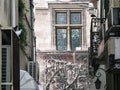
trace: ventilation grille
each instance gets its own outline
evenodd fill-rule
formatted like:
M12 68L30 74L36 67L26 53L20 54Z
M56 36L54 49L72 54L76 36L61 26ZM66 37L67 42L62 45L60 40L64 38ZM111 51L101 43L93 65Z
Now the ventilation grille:
M7 67L7 48L2 48L2 82L6 82L6 78L7 80L6 75L6 73L7 69L6 71Z
M38 75L38 71L37 64L34 62L30 61L28 65L28 71L31 76L36 80L38 80L38 77L37 79Z
M10 72L11 74L10 68L11 70L10 65L10 47L9 46L3 47L2 48L2 75L1 73L2 77L1 79L2 83L6 83L10 82L11 75ZM10 86L8 85L2 85L1 89L4 90L10 90Z

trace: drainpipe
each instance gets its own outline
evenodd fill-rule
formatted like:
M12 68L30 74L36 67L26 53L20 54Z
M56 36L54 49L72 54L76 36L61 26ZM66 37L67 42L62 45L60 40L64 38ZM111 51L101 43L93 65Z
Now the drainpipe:
M11 0L11 26L14 27L16 26L16 6L15 8L16 4L16 1L15 0Z
M31 46L32 46L31 53L31 58L33 61L35 57L34 56L35 53L34 48L34 30L33 26L34 28L33 24L34 20L33 8L34 8L33 4L33 0L30 0L30 9L31 21L31 43L32 41Z
M100 0L100 18L104 17L103 16L102 7L103 9L103 0ZM100 24L102 24L102 18L100 21Z

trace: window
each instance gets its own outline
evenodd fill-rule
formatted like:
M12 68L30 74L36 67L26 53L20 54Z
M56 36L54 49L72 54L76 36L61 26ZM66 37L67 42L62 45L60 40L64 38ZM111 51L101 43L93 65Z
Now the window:
M77 47L80 47L80 29L71 29L71 48L72 50L76 50Z
M56 21L57 24L66 24L67 22L67 16L65 15L68 15L64 12L57 12L56 15L57 18Z
M66 49L67 45L66 40L67 42L66 33L66 29L57 29L57 50L66 50L67 48Z
M55 24L54 24L56 32L55 35L56 33L55 37L56 35L55 39L56 38L55 42L56 44L56 49L59 50L77 50L75 49L81 47L82 44L81 43L82 41L81 36L82 38L81 33L82 28L81 30L82 25L81 16L81 11L64 10L63 11L59 10L58 10L56 11L55 12Z
M120 25L120 8L113 8L113 25Z
M80 13L76 12L71 12L70 16L72 16L70 18L71 24L80 24Z

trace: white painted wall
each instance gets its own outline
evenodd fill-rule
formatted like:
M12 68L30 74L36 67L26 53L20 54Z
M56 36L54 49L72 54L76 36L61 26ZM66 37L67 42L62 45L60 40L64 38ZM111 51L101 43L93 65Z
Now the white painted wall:
M0 0L0 25L5 27L10 26L10 21L11 23L10 18L10 14L11 14L10 10L11 4L10 5L10 0Z
M50 13L48 9L45 9L41 10L36 10L35 19L35 30L36 42L36 46L37 50L51 50L51 26L50 17Z
M95 83L94 82L96 81L97 77L94 77L94 79L92 79L92 82L90 86L90 90L106 90L106 77L105 70L104 72L105 68L105 65L100 65L99 68L103 68L101 69L98 69L97 73L97 75L99 71L101 73L101 77L99 79L101 82L101 88L100 89L96 89L95 87ZM103 69L104 69L103 71L102 69Z
M120 37L117 37L115 40L115 59L120 59L120 47L119 49L120 45Z

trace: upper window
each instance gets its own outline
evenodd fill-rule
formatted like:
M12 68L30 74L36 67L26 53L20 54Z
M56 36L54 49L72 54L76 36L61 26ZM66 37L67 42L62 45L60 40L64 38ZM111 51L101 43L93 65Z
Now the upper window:
M82 24L81 19L81 12L79 11L66 10L60 11L62 10L58 11L58 9L55 14L55 23L54 25L56 29L56 34L55 32L56 36L55 34L56 38L55 41L56 45L56 49L59 50L76 50L76 49L81 47L82 43L81 45L82 40L81 42L82 39L80 38L82 37L81 32L81 24L82 26L81 22Z
M78 12L71 12L70 15L70 23L73 24L80 24L81 23L80 20L81 22L80 17L80 13Z
M66 24L67 22L67 14L64 12L57 12L56 15L56 24Z

